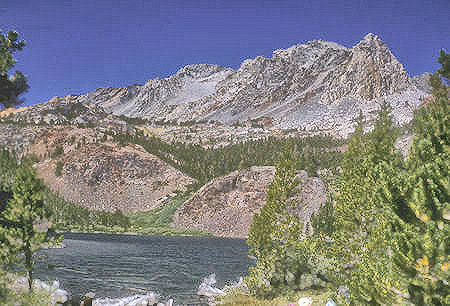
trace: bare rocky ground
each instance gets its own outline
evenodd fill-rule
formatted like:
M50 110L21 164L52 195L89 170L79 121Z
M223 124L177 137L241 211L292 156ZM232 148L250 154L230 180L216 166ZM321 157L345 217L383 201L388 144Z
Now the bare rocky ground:
M65 126L39 127L24 127L8 124L0 124L3 133L0 134L0 143L10 148L16 148L22 150L22 154L33 154L39 161L35 166L38 174L51 189L67 200L91 208L112 211L117 208L125 212L131 212L155 208L169 197L174 195L175 190L183 191L195 181L137 145L129 145L123 146L113 141L102 132L93 128L80 128ZM58 173L57 168L58 164L60 168Z
M258 212L265 202L267 188L274 176L275 168L270 166L256 167L234 172L222 177L215 179L204 186L188 200L175 212L173 226L195 228L207 231L222 237L247 238L253 215ZM305 171L300 171L296 174L300 178L299 193L294 197L299 201L296 210L301 220L307 221L313 213L317 211L327 198L325 184L318 178L309 178Z

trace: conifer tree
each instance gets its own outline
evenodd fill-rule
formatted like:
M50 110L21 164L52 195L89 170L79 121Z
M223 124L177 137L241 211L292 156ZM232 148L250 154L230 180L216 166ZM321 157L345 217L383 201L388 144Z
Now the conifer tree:
M274 178L269 186L267 191L266 204L261 208L260 212L254 215L252 223L249 230L249 236L247 243L250 249L250 255L254 256L258 258L263 257L269 253L273 247L274 243L273 236L277 222L290 204L288 199L295 194L296 188L298 181L295 177L295 163L292 156L292 149L286 146L281 153L276 166Z
M33 255L36 251L43 247L44 243L53 244L59 240L55 237L49 237L48 233L50 225L49 222L50 215L44 206L43 196L44 186L42 182L36 178L33 170L23 162L22 165L18 168L15 181L10 191L10 196L7 200L4 208L0 213L0 240L2 248L1 257L1 262L5 264L10 264L22 261L27 275L29 289L32 290L33 274L33 265L34 267Z
M284 149L280 156L277 164L274 178L267 191L266 204L261 208L260 213L254 215L252 224L249 231L249 237L247 242L250 248L250 255L257 257L257 266L250 268L250 275L245 279L250 290L256 295L272 297L282 294L289 294L307 288L324 286L326 281L326 261L316 253L316 242L303 233L304 225L300 222L296 206L304 204L291 198L297 193L298 179L295 175L295 163L291 146Z
M447 94L448 90L438 91L437 89L447 87L438 80L430 80L435 95L434 100L416 115L415 135L407 162L407 171L401 182L405 185L404 200L408 205L409 215L397 210L396 216L403 228L403 239L396 239L399 251L395 253L395 260L404 276L410 299L414 303L418 305L450 305L449 275L450 255L450 207L449 184L450 148L450 119L448 107L449 102ZM448 77L448 70L450 57L441 51L440 62L442 66L438 72L443 77Z
M5 35L0 31L0 105L6 108L20 104L24 101L18 99L18 96L26 91L29 87L27 83L27 78L19 70L13 75L8 75L9 70L13 68L16 62L13 56L13 52L22 50L25 45L24 41L18 39L18 33L15 31L10 31Z
M379 187L381 169L391 165L401 166L401 156L394 148L397 132L393 125L389 106L385 101L380 107L373 131L364 135L363 119L360 113L355 131L350 137L348 149L345 154L342 164L342 174L341 183L338 190L334 219L335 221L333 237L334 241L331 251L340 267L341 273L336 276L340 282L345 281L351 295L350 303L376 305L380 303L391 303L394 295L388 288L396 279L390 264L392 254L386 245L388 238L385 234L384 218L379 217L388 207L376 201L376 192Z

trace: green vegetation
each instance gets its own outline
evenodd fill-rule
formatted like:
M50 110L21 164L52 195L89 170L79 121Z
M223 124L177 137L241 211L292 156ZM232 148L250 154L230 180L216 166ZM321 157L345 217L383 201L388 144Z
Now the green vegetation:
M415 135L406 161L393 147L400 131L393 126L389 106L384 103L378 113L378 118L372 131L364 135L364 120L360 115L355 132L351 136L341 165L342 171L340 178L329 185L331 192L330 199L312 220L314 232L298 244L302 228L288 208L291 188L293 169L289 156L283 153L273 182L268 191L267 203L254 218L249 239L250 254L257 257L257 266L250 270L250 276L245 279L251 295L265 297L290 296L301 291L302 275L307 274L309 280L314 279L314 275L323 281L312 285L312 289L322 286L328 288L329 298L343 305L398 305L408 303L416 305L450 305L449 275L450 255L450 204L449 198L450 134L448 86L442 83L441 78L448 78L450 56L442 51L439 60L442 66L430 80L434 97L433 101L417 112L413 125ZM241 291L236 299L248 304L265 305L264 301L247 296ZM332 289L342 285L340 292L334 293ZM271 300L275 305L278 300Z
M272 137L255 141L248 141L214 149L210 148L206 149L198 145L178 142L174 143L167 143L156 137L145 137L141 131L134 135L128 134L110 134L116 141L123 144L130 143L135 143L140 145L150 153L155 155L190 176L198 180L198 184L194 187L198 188L214 178L222 176L239 169L243 169L253 166L270 166L276 163L279 150L289 143L293 146L293 154L296 169L304 169L311 175L315 175L318 169L326 168L334 170L339 164L342 158L342 153L332 148L343 145L344 141L322 136L317 136L306 138L293 137L289 139Z
M217 299L221 305L228 306L246 305L251 306L286 306L291 304L296 305L299 299L303 297L310 297L313 301L313 305L325 305L329 298L331 291L324 289L318 290L304 290L300 293L296 295L288 297L282 296L274 298L269 298L265 299L260 297L255 297L251 295L240 292L232 292L223 297L218 297Z
M46 306L51 305L51 298L50 294L39 291L23 292L19 292L15 290L10 290L4 285L13 283L15 278L12 274L8 275L0 275L0 301L2 306L30 305L35 306Z
M392 252L385 252L389 248L385 230L387 225L380 216L390 208L383 201L379 201L377 194L383 183L381 176L387 167L401 167L402 159L401 154L395 151L394 143L398 132L393 127L389 109L387 104L382 104L374 130L363 136L363 121L361 115L355 131L350 138L349 147L345 154L342 166L342 175L340 185L338 189L337 203L335 209L335 230L332 235L333 242L332 253L335 258L339 258L338 265L339 273L335 275L337 282L345 282L352 294L352 303L373 303L374 298L380 303L393 304L395 295L386 296L386 283L400 289L390 264ZM353 269L347 269L350 265Z
M59 177L62 175L62 170L64 165L62 161L57 161L55 170L55 174L58 178Z
M54 151L52 155L52 158L55 158L61 156L64 152L64 150L62 146L61 145L57 145L59 146L56 146Z
M415 136L404 170L392 169L393 178L398 184L398 189L388 188L381 193L382 197L396 204L402 202L401 210L396 208L388 221L392 229L395 225L400 231L395 246L399 252L394 252L394 260L405 278L404 285L407 289L412 301L418 305L450 305L449 271L450 261L450 208L449 185L450 150L450 125L448 87L441 83L434 83L435 100L417 114L417 124L415 130ZM443 66L437 71L448 82L450 70L450 55L441 50L439 61ZM439 92L436 88L444 88L448 89Z
M194 229L174 228L169 226L173 219L173 215L178 207L184 203L189 198L189 193L187 194L180 194L164 205L151 210L133 213L129 215L131 226L131 231L142 234L161 235L181 235L204 236L212 235L206 232Z
M258 297L292 296L303 290L311 288L323 288L327 282L326 271L327 262L315 253L316 244L312 238L305 238L303 232L303 224L299 221L298 216L295 212L295 206L304 204L291 199L297 192L298 181L295 177L295 165L292 148L287 147L282 152L278 161L274 178L267 191L266 203L261 209L260 213L255 214L249 232L248 243L250 250L250 255L257 257L257 265L250 268L249 277L246 278L246 283L251 293Z
M25 40L18 40L18 33L15 31L9 31L5 36L0 29L0 105L6 108L18 105L24 102L18 98L18 97L28 89L27 78L19 70L13 75L9 75L9 70L13 68L16 62L12 54L17 51L21 51L25 45Z
M49 235L53 230L49 221L52 213L44 206L43 196L44 186L42 182L35 177L35 173L27 163L22 162L15 175L14 183L9 186L3 186L2 197L0 205L0 240L1 244L0 253L0 258L3 266L8 265L22 263L27 274L28 284L29 290L32 290L34 260L33 258L34 253L46 244L54 244L58 243L59 239Z
M185 202L190 195L182 195L177 197L176 197L167 204L151 210L133 213L134 214L130 214L130 221L132 225L145 228L148 227L162 227L167 226L173 221L172 218L174 213L178 207Z

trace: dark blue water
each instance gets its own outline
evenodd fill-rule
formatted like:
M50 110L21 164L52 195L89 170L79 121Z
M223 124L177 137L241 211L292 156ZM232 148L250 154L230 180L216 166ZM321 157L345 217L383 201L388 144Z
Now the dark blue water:
M185 237L141 236L102 234L66 233L64 243L66 247L62 249L43 250L37 262L36 277L45 280L51 280L58 279L61 283L61 287L76 295L83 294L89 291L96 293L96 297L119 297L136 294L140 294L150 291L157 292L166 298L171 297L178 303L196 303L200 302L196 294L198 288L203 278L216 272L217 286L222 287L227 283L237 281L239 277L247 274L249 266L253 264L253 260L248 258L248 249L245 240L236 239Z

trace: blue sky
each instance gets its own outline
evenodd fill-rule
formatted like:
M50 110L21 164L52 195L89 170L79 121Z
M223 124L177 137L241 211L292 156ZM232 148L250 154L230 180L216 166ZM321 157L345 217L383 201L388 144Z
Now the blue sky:
M450 50L450 0L381 0L363 1L316 0L312 1L290 0L228 0L224 1L206 0L81 0L74 1L60 0L0 0L0 28L4 31L16 29L27 42L25 49L15 55L18 61L16 68L29 77L30 91L23 95L27 104L42 103L55 96L84 93L103 87L111 86L120 87L138 83L142 84L153 77L167 77L185 65L199 63L217 64L237 69L243 60L261 55L270 56L274 50L317 39L333 41L351 48L369 32L378 34L411 75L436 70L439 66L436 59L441 48Z

